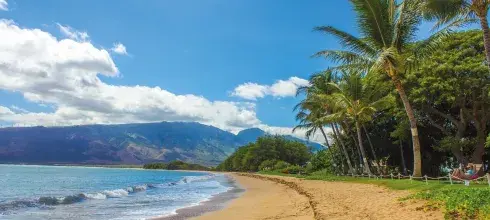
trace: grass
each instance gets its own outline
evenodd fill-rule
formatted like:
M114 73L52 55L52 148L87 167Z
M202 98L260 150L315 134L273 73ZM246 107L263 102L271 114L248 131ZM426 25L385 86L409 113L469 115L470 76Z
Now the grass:
M411 196L403 199L420 199L427 200L427 206L434 208L444 208L445 219L490 219L490 188L485 180L479 183L471 182L469 187L459 183L450 184L449 180L429 180L428 184L424 181L419 180L399 179L395 178L381 179L329 175L321 171L315 172L308 175L298 175L284 174L277 171L262 171L258 173L273 175L288 176L312 180L350 182L368 184L373 184L389 188L395 190L409 190L413 192Z

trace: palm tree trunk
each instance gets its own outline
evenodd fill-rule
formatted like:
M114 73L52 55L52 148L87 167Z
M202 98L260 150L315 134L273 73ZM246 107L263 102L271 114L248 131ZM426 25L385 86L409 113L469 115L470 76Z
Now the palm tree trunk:
M486 12L484 15L479 17L480 21L481 28L483 32L483 38L485 51L486 55L487 65L490 69L490 33Z
M363 164L363 156L360 149L357 139L357 138L354 137L356 136L351 135L350 136L353 141L355 146L356 146L357 152L359 159L359 164L362 170Z
M324 130L323 127L320 126L319 128L325 140L326 145L329 149L330 145L328 139Z
M360 150L363 158L363 162L365 167L364 168L370 176L372 174L368 163L365 151L363 146L362 139L362 135L360 123L357 121L354 123L356 124L356 128L359 145Z
M348 124L344 121L341 125L342 128L348 136L350 136L353 141L354 144L357 151L357 154L359 158L359 165L361 168L362 170L363 166L363 157L360 150L359 145L355 136L355 134L352 134L350 129L349 128Z
M404 157L403 146L402 140L400 138L399 142L401 157L402 166L404 174L405 175L407 174L407 170Z
M389 73L395 86L395 87L399 94L405 108L406 113L408 117L410 124L412 138L413 150L414 159L413 170L413 176L418 177L422 177L422 170L421 151L421 147L418 134L417 123L413 110L400 80L396 76L395 74Z
M351 173L354 174L354 170L350 160L349 155L347 152L345 145L343 141L339 136L339 134L337 128L335 124L332 124L332 128L334 133L334 137L342 149L343 152L347 162L348 167Z
M368 140L372 154L377 166L377 170L380 174L380 164L375 152L373 145L371 141L369 133L368 134L367 130L363 124L362 126Z
M328 149L330 148L330 145L328 139L324 130L322 126L319 127L319 128L325 140L325 143ZM336 170L337 170L337 165L335 161L335 159L333 153L331 155L331 159L333 163Z

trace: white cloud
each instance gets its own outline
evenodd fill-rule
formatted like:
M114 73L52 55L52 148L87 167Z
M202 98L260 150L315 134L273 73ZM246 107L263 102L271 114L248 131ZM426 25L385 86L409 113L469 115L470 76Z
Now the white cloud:
M57 25L61 33L67 37L73 40L78 41L85 41L89 39L89 36L87 32L84 32L76 30L69 26L64 26L58 23L57 24Z
M30 112L25 109L20 107L19 107L15 105L11 105L13 106L9 107L13 110L17 112L23 113L27 113Z
M8 9L8 4L7 0L0 0L0 10L7 11Z
M169 121L192 121L215 126L235 133L246 128L258 127L272 134L288 134L304 139L304 131L292 133L292 128L280 127L273 127L262 124L256 115L254 103L245 102L212 101L200 96L191 94L177 95L158 87L110 85L100 80L99 75L110 77L118 76L119 72L108 51L94 46L89 42L79 40L89 35L67 35L70 39L58 39L47 32L37 29L21 28L11 20L0 20L0 74L0 90L7 90L21 93L26 100L44 106L52 106L47 110L53 112L30 112L16 106L6 107L0 105L0 121L23 126L45 125L50 126L89 124L106 124ZM293 94L299 85L305 85L305 80L292 76L288 81L278 81L269 87L255 84L248 84L237 90L239 95L250 99L259 98L269 95L283 97ZM324 142L321 137L313 136L312 141Z
M37 113L12 110L6 107L0 106L0 120L25 125L68 125L102 123L108 124L115 123L169 121L195 121L228 130L236 130L256 126L261 123L256 116L254 104L242 102L211 101L201 96L190 94L180 95L174 94L159 87L135 86L123 86L107 84L100 80L99 75L111 77L117 76L119 72L108 51L96 47L89 42L79 41L80 37L73 39L58 39L48 33L38 29L31 29L21 28L13 22L8 20L0 20L0 35L2 39L0 43L0 89L18 92L23 94L26 100L40 104L55 106L54 112Z
M303 79L296 77L291 77L287 80L277 80L274 84L270 85L262 85L254 83L245 83L240 85L236 87L232 93L232 96L235 96L250 100L255 100L258 98L262 98L266 96L266 95L270 95L274 97L288 97L295 96L298 88L302 86L306 86L309 84L308 80Z
M267 86L261 85L254 83L244 83L235 88L232 94L234 96L242 97L243 98L250 100L255 100L258 98L262 98L268 93L269 89Z
M128 54L125 46L121 43L118 43L114 44L113 48L110 49L115 53L123 55L127 55Z

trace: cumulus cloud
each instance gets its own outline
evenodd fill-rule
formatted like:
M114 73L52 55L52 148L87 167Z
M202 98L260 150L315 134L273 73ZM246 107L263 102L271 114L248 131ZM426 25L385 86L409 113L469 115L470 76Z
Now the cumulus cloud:
M242 98L250 100L255 100L258 98L262 98L266 95L267 95L269 91L269 87L267 86L261 85L254 83L244 83L235 88L232 94L234 96L242 97Z
M79 31L69 26L65 26L58 23L57 24L57 25L61 33L67 37L73 40L80 41L85 41L89 39L89 36L87 32L85 32Z
M7 0L0 0L0 10L7 11L8 9L8 4Z
M235 133L246 128L258 127L272 134L283 134L292 135L304 139L304 131L292 133L292 128L282 127L273 127L265 125L257 118L254 103L246 102L212 101L194 94L175 94L158 87L152 87L137 85L111 85L100 80L100 75L111 77L118 76L119 71L108 51L83 40L88 38L88 34L80 34L69 28L66 35L67 39L58 39L49 33L39 29L21 28L11 20L0 20L0 75L0 89L21 93L26 100L42 106L51 106L46 112L30 112L17 106L4 107L0 105L0 119L5 125L10 123L23 126L33 126L37 125L52 126L90 124L109 124L170 121L192 121L215 126ZM292 77L286 81L280 80L270 86L247 84L237 91L248 99L260 98L269 95L280 97L293 96L298 86L306 85L307 81L296 77ZM315 135L309 140L323 142L320 136Z
M250 100L255 100L258 98L262 98L268 95L275 97L288 97L295 96L297 89L302 86L306 86L309 84L308 80L303 79L296 77L291 77L287 80L277 80L274 84L270 85L262 85L254 83L245 83L240 85L236 87L232 93L232 96L235 96Z
M108 51L96 47L89 42L79 41L84 35L67 35L68 39L58 39L47 32L37 29L22 28L10 20L0 20L0 35L2 39L0 43L0 89L18 92L22 94L26 100L40 104L54 106L54 112L44 112L38 113L18 111L4 106L0 107L0 120L19 124L38 125L69 125L102 123L106 124L117 123L169 121L195 121L229 130L234 130L255 126L261 123L256 117L254 104L243 102L211 101L201 96L191 94L177 95L158 87L110 85L100 80L99 75L111 77L117 76L119 72Z
M125 45L124 45L121 43L115 43L113 47L110 49L115 53L123 55L127 55L128 54L126 49Z

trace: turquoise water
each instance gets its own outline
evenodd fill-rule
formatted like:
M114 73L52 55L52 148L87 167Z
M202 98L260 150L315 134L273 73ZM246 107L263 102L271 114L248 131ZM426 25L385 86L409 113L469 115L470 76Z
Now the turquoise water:
M224 175L196 172L188 172L130 169L100 168L48 166L0 165L0 219L33 219L85 219L89 220L104 219L146 219L151 217L171 215L178 209L196 205L209 199L214 195L225 192L231 189L228 179Z

